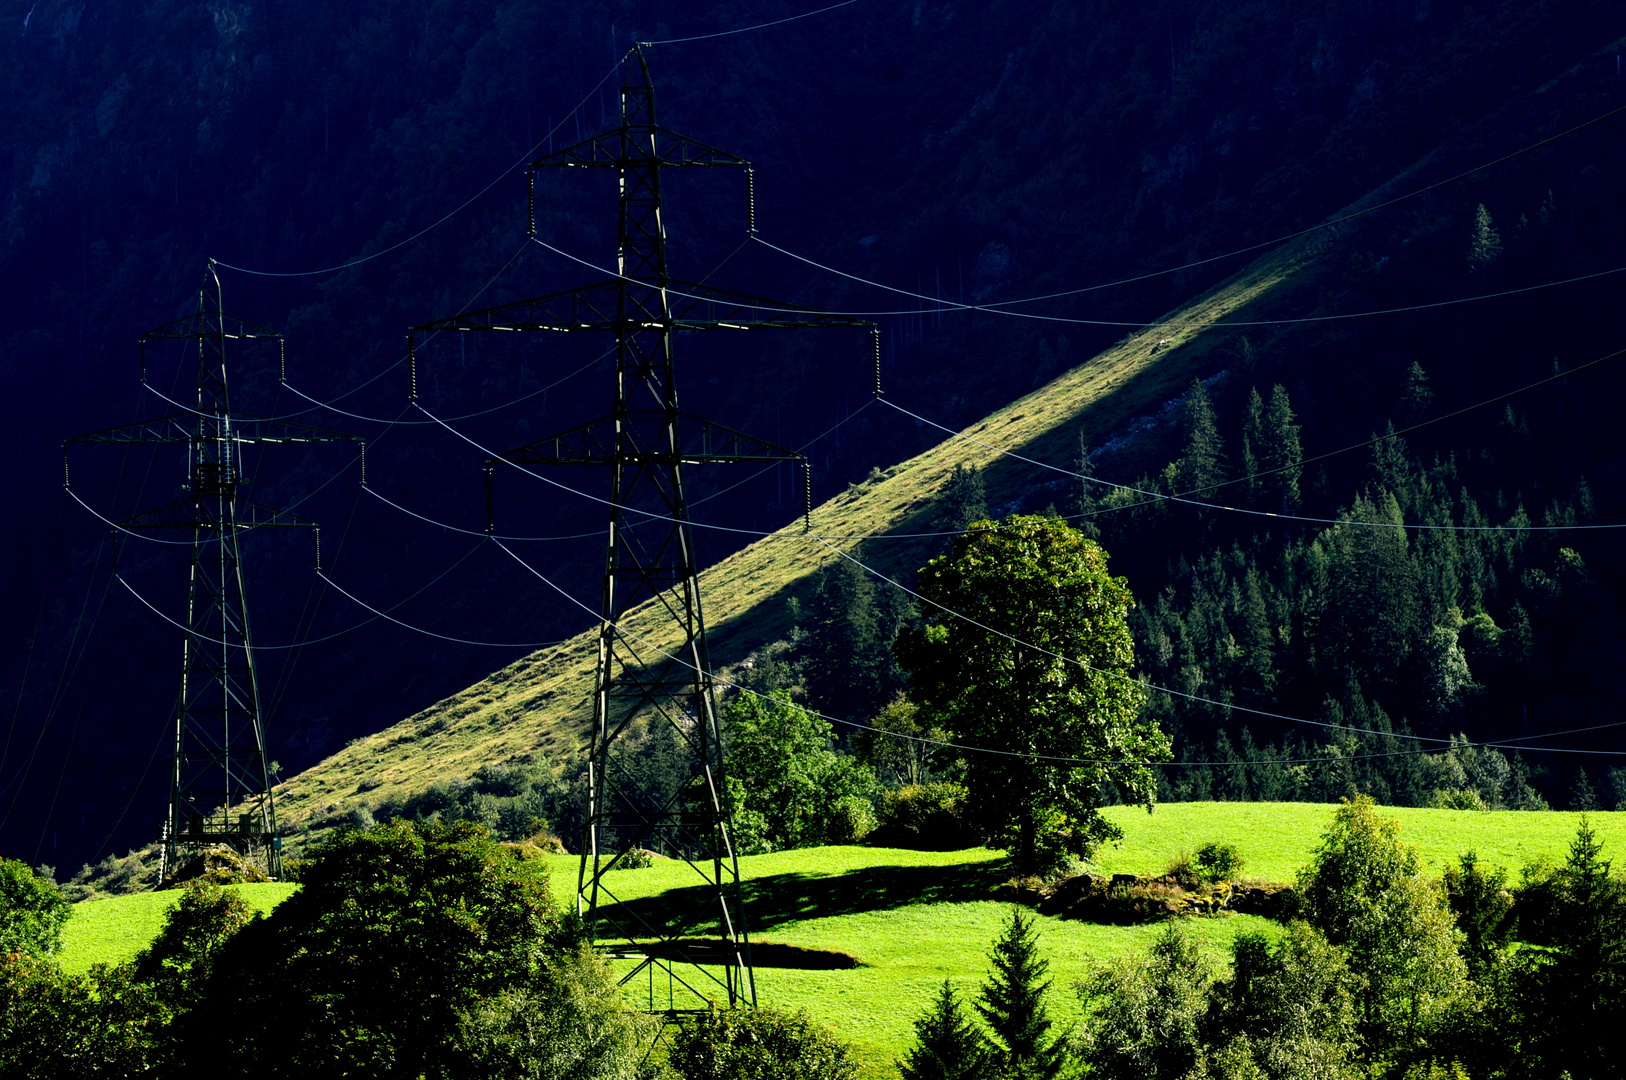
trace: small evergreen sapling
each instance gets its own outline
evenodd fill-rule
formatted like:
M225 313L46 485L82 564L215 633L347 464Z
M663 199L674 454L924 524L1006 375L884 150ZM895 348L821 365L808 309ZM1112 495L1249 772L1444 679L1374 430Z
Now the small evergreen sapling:
M1010 921L990 952L992 969L978 996L977 1010L994 1034L996 1045L991 1058L998 1068L987 1073L1005 1080L1052 1080L1060 1074L1065 1062L1066 1040L1051 1036L1045 997L1052 983L1044 977L1050 965L1038 955L1038 938L1031 919L1025 918L1020 909L1013 909Z
M898 1065L903 1080L982 1080L994 1066L993 1052L986 1039L966 1014L962 1003L949 980L945 979L929 1010L915 1020L916 1044Z

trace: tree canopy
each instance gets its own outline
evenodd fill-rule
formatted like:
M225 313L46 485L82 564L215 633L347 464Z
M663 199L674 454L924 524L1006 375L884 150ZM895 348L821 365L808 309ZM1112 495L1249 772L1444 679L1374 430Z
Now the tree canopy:
M924 625L899 635L899 660L912 671L911 692L925 719L962 742L991 752L968 754L966 775L970 819L989 843L1009 848L1020 873L1037 873L1066 853L1082 854L1117 832L1098 812L1104 785L1113 786L1122 800L1150 805L1157 786L1147 762L1166 759L1170 744L1155 725L1138 719L1145 692L1129 675L1134 652L1125 617L1133 601L1125 581L1107 574L1105 550L1057 517L1011 515L1000 522L980 521L920 572Z

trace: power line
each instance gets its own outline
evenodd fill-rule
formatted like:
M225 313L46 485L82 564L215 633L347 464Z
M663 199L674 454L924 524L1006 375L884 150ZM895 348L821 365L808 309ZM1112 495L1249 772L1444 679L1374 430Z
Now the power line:
M316 638L280 645L267 645L256 642L252 649L257 652L295 649L335 639L360 629L382 618L389 618L386 613L374 612L373 616L348 628ZM393 612L431 588L460 566L481 547L483 543L477 543L448 567L414 592L387 608L385 612ZM115 573L114 577L138 600L161 619L190 634L196 633L185 624L165 613L138 591L121 575Z
M1000 308L1099 291L1181 272L1273 247L1322 230L1335 228L1348 222L1453 184L1474 174L1494 167L1551 144L1625 112L1626 106L1620 106L1517 150L1407 193L1299 230L1280 235L1272 239L1173 267L1089 286L980 305L968 305L949 302L951 307L983 311L995 311ZM890 292L942 305L941 298L875 282L813 261L754 237L761 244L790 257L831 273ZM867 314L933 314L941 308L917 311ZM1115 323L1106 325L1136 325L1140 324Z
M1272 519L1336 526L1349 526L1406 530L1462 532L1519 532L1626 530L1626 523L1529 525L1493 525L1415 524L1320 517L1258 510L1215 503L1179 495L1165 494L1113 482L1035 459L937 423L883 398L882 403L906 416L1014 460L1117 490L1145 496L1144 501L1124 507L1109 507L1092 513L1104 513L1159 502L1173 502L1198 508ZM1205 491L1221 485L1210 485L1200 490Z
M648 46L682 43L726 37L785 24L821 14L856 3L859 0L840 0L842 1L825 7L780 19L730 30L692 36L646 41L639 43Z
M466 535L483 537L496 536L501 539L516 541L537 542L580 539L602 537L607 533L605 529L573 534L549 536L527 536L501 535L480 530L467 529L439 521L416 512L383 496L372 485L363 486L364 491L385 504L410 517L445 530Z
M804 706L797 706L830 722L908 740L971 752L1050 762L1078 764L1155 766L1162 767L1235 766L1255 766L1273 764L1317 763L1332 760L1326 757L1294 759L1274 758L1241 760L1232 762L1196 762L1192 761L1146 762L1112 759L1100 759L1031 754L909 735L878 728L859 722L832 716ZM1536 752L1597 753L1612 754L1617 752L1576 750L1563 751L1542 747L1519 746L1508 742L1473 742L1452 738L1441 740L1399 733L1283 717L1268 713L1259 714L1307 724L1387 738L1440 743L1445 745L1401 751L1344 756L1337 760L1358 760L1397 757L1449 752L1456 748L1466 746L1521 750ZM499 542L498 546L523 567L565 599L592 615L592 609L539 571L515 552ZM617 623L616 629L646 645L651 651L687 667L694 667L689 662L658 647L645 638ZM771 701L768 696L748 687L730 681L713 672L709 672L716 684ZM1524 738L1546 738L1609 727L1626 726L1626 722L1530 736ZM1224 703L1210 702L1224 707L1256 712L1260 711ZM1094 671L1100 671L1078 661L1070 661ZM1163 689L1144 683L1140 684L1151 689ZM897 584L882 575L882 580ZM1066 660L1057 654L1048 654Z
M417 633L449 642L474 646L510 649L537 649L566 644L570 639L541 642L513 643L502 643L465 639L428 630L408 623L367 604L335 582L323 571L319 569L315 572L322 580L352 601L375 616Z
M620 59L592 88L584 97L520 157L474 195L433 223L410 236L380 251L325 268L293 272L275 272L250 269L215 260L216 264L223 268L257 276L282 278L312 276L334 272L365 263L404 247L444 224L483 196L509 175L532 159L539 148L598 93L599 89L620 69Z
M1626 266L1510 289L1467 297L1357 312L1323 315L1250 320L1224 319L1202 320L1167 316L1147 321L1114 320L1044 315L1006 310L997 306L946 301L879 283L817 262L754 236L757 243L805 264L866 285L934 302L934 308L872 311L843 311L834 313L867 317L927 315L972 312L1002 315L1034 321L1133 329L1180 328L1249 327L1312 324L1436 309L1496 299L1594 280L1626 272Z

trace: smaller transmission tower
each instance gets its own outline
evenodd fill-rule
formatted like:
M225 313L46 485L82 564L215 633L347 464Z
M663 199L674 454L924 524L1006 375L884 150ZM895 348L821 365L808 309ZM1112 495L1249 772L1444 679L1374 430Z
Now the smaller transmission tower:
M233 412L229 402L226 360L227 342L276 341L281 363L282 335L224 313L217 271L212 260L199 291L197 313L144 334L140 340L144 379L147 343L168 340L197 343L197 406L184 412L69 439L67 443L176 444L189 448L188 481L182 498L117 524L123 531L179 530L192 532L190 583L168 809L162 832L162 881L172 880L207 847L221 844L263 864L272 878L281 876L280 852L243 574L242 534L257 528L316 527L312 521L259 504L241 494L243 447L263 443L360 442L356 436ZM69 482L64 444L64 483Z

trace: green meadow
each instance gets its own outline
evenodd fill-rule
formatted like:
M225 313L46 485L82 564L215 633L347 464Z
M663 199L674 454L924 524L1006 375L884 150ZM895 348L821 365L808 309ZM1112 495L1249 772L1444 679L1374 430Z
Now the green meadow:
M804 1008L853 1044L869 1078L895 1076L889 1066L912 1040L912 1023L945 977L972 994L984 975L986 952L1011 907L990 897L1008 875L1002 854L982 848L943 853L849 846L801 849L740 859L753 941L849 955L859 966L825 970L762 966L755 973L759 1002L777 1007ZM1210 842L1233 843L1247 860L1243 876L1289 881L1309 859L1333 811L1325 804L1181 803L1145 810L1118 806L1106 812L1126 833L1122 844L1102 851L1092 868L1103 873L1158 873L1177 857ZM1580 814L1453 811L1385 808L1384 813L1401 821L1403 838L1417 847L1431 875L1471 848L1487 863L1517 871L1530 862L1563 860ZM62 959L68 971L130 958L155 934L176 892L142 894L79 904L70 923ZM1143 949L1160 928L1106 926L1036 916L1054 984L1053 1017L1065 1025L1079 1014L1071 984L1101 962ZM692 898L700 880L687 864L659 859L652 867L610 873L606 882L621 910L654 920ZM1248 916L1193 920L1193 929L1215 959L1223 963L1231 939L1242 930L1273 932L1273 923ZM1608 858L1626 850L1626 813L1590 815ZM577 859L557 855L550 860L556 899L566 901L576 880ZM294 890L292 885L235 886L257 909L268 910ZM627 988L633 1002L666 1004L665 988L638 981Z
M75 905L72 916L65 928L63 946L58 959L64 970L76 974L86 972L96 963L116 964L132 959L158 932L168 911L177 903L181 895L179 890L165 890L82 902ZM255 910L267 913L298 888L284 882L227 886L228 891L237 893Z

